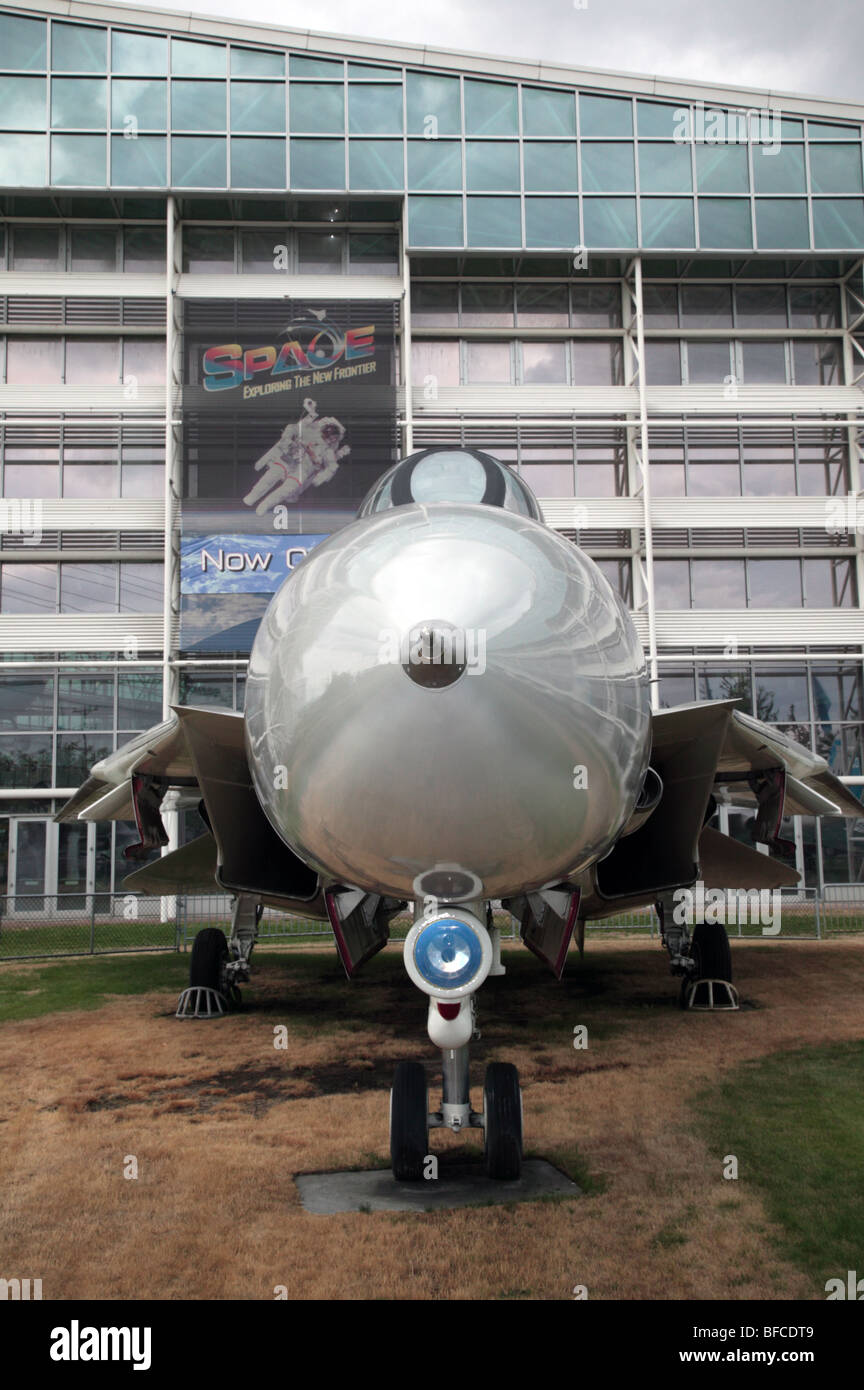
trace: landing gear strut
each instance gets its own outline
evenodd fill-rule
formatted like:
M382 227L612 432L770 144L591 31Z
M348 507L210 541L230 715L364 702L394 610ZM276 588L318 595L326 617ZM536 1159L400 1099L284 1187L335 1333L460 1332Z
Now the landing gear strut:
M672 973L682 977L679 1002L681 1008L696 1011L734 1011L739 1009L738 993L732 983L732 963L728 936L724 924L701 922L691 928L685 923L678 923L665 903L659 901L655 906L660 920L661 938L669 954Z
M257 937L262 907L251 895L238 895L234 902L230 941L219 927L206 927L195 936L190 959L190 986L181 993L176 1012L177 1018L211 1018L224 1015L231 1005L238 1006L241 998L238 984L250 979L250 961Z
M405 941L404 958L409 977L428 997L427 1027L431 1042L440 1049L442 1060L442 1104L440 1112L429 1113L426 1074L421 1063L404 1061L397 1067L390 1099L390 1142L393 1173L397 1181L416 1181L425 1176L429 1129L446 1127L458 1134L463 1128L478 1128L484 1131L486 1172L490 1178L513 1181L520 1177L522 1153L522 1105L517 1070L512 1064L490 1063L485 1074L483 1111L472 1111L470 1099L469 1042L475 1036L474 1003L476 991L490 973L504 973L489 915L480 900L425 912L422 902L416 903L415 922Z
M418 1062L401 1062L397 1066L390 1095L390 1152L394 1178L401 1182L418 1181L425 1176L429 1129L450 1127L457 1134L464 1128L478 1128L484 1131L484 1157L487 1176L496 1180L515 1181L521 1176L522 1146L522 1101L517 1069L510 1063L490 1063L486 1070L483 1094L483 1111L471 1110L469 1087L469 1049L467 1043L454 1048L442 1049L442 1107L440 1112L428 1112L428 1085L424 1066Z

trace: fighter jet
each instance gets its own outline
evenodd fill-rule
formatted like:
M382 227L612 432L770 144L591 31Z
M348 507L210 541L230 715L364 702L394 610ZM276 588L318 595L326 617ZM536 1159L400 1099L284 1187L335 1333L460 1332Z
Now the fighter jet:
M225 892L234 897L230 935L206 926L195 938L180 1016L223 1013L248 978L262 908L328 920L348 977L387 943L391 918L408 908L414 920L402 947L408 977L428 998L428 1036L442 1056L442 1106L430 1114L426 1069L412 1060L397 1066L389 1103L393 1175L404 1182L421 1179L431 1128L482 1129L487 1173L505 1181L519 1177L522 1151L522 1103L516 1067L496 1061L485 1070L482 1111L470 1106L469 1057L477 992L490 974L502 974L499 923L507 912L518 920L522 941L560 977L573 938L582 950L586 921L649 905L659 910L663 944L690 1004L705 987L709 1006L735 1008L728 939L722 921L690 921L677 900L682 889L764 891L798 883L795 868L763 851L784 848L778 836L784 814L861 816L862 808L820 758L723 699L653 710L645 658L629 612L596 565L578 546L545 526L538 501L520 477L486 452L427 448L391 466L365 498L354 521L312 550L276 592L257 632L249 665L245 713L177 706L169 718L98 763L56 819L135 819L141 838L129 857L145 857L168 844L160 813L166 798L199 808L207 832L132 873L123 886L152 894ZM756 807L753 849L721 834L709 825L719 799Z

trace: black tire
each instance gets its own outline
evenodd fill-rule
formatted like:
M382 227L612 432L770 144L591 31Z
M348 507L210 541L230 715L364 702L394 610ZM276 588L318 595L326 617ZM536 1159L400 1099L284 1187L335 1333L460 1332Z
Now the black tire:
M425 1069L419 1062L402 1062L397 1065L390 1095L390 1145L393 1176L398 1181L419 1181L423 1178L424 1161L428 1152L428 1090Z
M201 930L194 939L190 962L190 987L208 987L224 994L224 985L223 970L228 958L228 944L224 933L220 928L210 927Z
M490 1063L486 1070L484 1085L485 1160L487 1176L497 1180L517 1180L521 1174L522 1150L522 1110L518 1071L512 1063Z
M725 926L720 923L699 923L694 929L691 949L691 953L697 964L693 978L699 979L708 978L732 982L732 966L730 945Z

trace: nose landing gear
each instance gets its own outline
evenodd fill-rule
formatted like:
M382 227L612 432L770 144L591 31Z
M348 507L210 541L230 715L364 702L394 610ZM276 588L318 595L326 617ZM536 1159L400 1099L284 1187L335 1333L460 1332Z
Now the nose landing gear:
M456 1048L442 1049L442 1110L431 1114L428 1108L428 1086L425 1069L421 1063L405 1061L398 1064L390 1094L390 1147L393 1176L399 1182L417 1182L427 1175L429 1129L446 1127L458 1133L464 1128L478 1128L484 1131L484 1157L487 1176L495 1180L516 1181L521 1177L523 1116L521 1091L516 1067L508 1063L490 1063L486 1070L483 1092L483 1111L475 1112L470 1106L468 1043Z

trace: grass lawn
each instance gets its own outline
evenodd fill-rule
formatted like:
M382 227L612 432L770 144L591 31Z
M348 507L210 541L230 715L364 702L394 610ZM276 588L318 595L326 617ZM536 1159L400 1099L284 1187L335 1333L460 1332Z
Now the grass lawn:
M728 1182L731 1197L738 1185L754 1185L765 1202L767 1213L784 1229L780 1252L813 1277L816 1295L824 1297L825 1282L853 1270L864 1276L864 1112L861 1081L864 1074L864 1044L864 1040L774 1054L742 1065L717 1087L701 1091L694 1102L699 1128L718 1156L734 1154L739 1160L739 1180Z
M159 989L182 990L188 981L188 956L167 954L103 957L94 957L49 963L17 970L8 965L0 974L0 1022L27 1019L54 1012L97 1009L111 996L140 994Z

